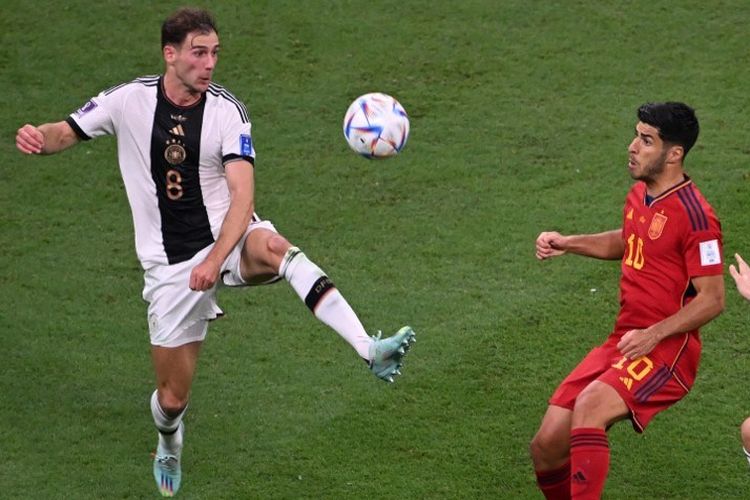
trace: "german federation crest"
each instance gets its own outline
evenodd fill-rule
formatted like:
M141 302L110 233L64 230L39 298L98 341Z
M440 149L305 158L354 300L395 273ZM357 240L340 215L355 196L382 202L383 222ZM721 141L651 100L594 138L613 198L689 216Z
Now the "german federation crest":
M164 156L168 163L172 165L179 165L185 162L186 156L186 151L182 144L180 144L178 140L174 139L167 141L167 146L164 153Z

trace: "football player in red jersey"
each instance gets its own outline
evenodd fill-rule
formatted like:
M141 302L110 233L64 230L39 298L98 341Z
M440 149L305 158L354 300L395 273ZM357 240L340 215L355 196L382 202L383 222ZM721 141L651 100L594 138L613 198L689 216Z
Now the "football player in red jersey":
M682 102L646 103L638 109L635 136L628 148L628 170L635 183L627 194L621 228L596 234L564 235L557 232L541 232L536 241L536 257L541 260L570 253L603 259L621 259L620 310L612 332L603 344L593 349L556 389L530 448L539 487L548 499L600 499L609 467L609 448L606 430L620 420L629 419L637 432L642 432L654 415L674 404L686 395L694 382L700 358L701 342L698 329L720 314L724 306L721 226L713 210L683 169L684 159L698 137L699 125L693 109Z

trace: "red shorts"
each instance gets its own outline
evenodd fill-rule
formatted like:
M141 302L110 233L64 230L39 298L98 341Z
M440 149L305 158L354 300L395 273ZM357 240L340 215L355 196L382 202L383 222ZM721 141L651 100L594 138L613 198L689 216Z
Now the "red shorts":
M660 343L648 355L632 360L625 359L616 346L622 336L612 334L604 344L591 350L579 364L562 382L549 400L549 404L573 410L578 395L595 379L612 386L628 406L633 427L638 432L642 432L654 416L682 399L692 387L697 371L701 347L699 338L695 335L683 334L668 344ZM678 341L676 350L674 341Z

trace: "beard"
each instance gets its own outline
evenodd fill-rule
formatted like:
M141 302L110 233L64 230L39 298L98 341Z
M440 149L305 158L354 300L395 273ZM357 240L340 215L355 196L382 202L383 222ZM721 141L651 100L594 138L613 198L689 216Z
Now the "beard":
M636 180L643 181L647 183L653 181L664 171L666 164L667 151L665 149L660 156L649 163L644 165L642 170L639 172L632 172L631 177Z

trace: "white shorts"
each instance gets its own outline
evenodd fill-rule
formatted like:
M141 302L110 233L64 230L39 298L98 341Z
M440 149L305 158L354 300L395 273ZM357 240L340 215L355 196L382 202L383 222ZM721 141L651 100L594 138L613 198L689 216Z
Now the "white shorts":
M249 233L260 227L277 232L271 221L259 221L251 223L244 235L226 259L221 268L221 279L214 287L206 291L194 291L189 288L189 279L193 268L203 261L212 248L213 244L201 250L190 260L176 264L153 266L144 272L144 281L143 298L148 304L147 313L151 345L165 347L177 347L192 342L205 340L208 328L208 322L221 316L223 312L218 306L216 294L219 283L226 286L241 286L246 285L240 274L241 255L244 243Z

